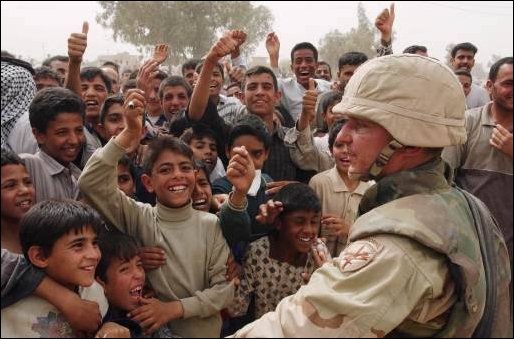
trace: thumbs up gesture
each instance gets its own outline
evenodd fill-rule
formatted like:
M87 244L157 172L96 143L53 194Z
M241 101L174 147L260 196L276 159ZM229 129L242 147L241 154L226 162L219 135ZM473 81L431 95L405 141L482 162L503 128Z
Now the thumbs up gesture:
M84 21L82 29L82 33L72 33L68 39L68 55L70 59L70 63L76 63L81 64L83 56L87 46L87 36L89 28L89 25L87 21Z
M303 99L303 103L302 114L306 115L309 117L309 121L311 121L315 116L315 106L317 101L318 93L316 89L316 83L314 79L310 78L309 81L309 85L308 89L304 94Z

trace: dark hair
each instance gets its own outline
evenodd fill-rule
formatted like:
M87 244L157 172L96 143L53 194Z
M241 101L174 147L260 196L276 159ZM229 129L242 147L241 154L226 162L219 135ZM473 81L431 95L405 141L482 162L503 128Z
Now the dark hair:
M299 50L308 49L312 51L314 55L314 59L317 63L318 59L318 52L315 46L312 44L308 42L303 42L296 44L291 51L291 61L293 64L294 60L294 53Z
M240 91L241 89L242 83L236 82L231 82L231 83L227 85L225 89L228 91L230 88L234 88L235 87L239 89Z
M330 64L324 61L319 61L318 63L318 67L322 65L324 65L328 67L330 76L332 76L332 73Z
M416 52L421 51L419 52L427 53L427 49L425 46L417 45L411 45L404 49L403 52L405 54L416 54Z
M317 195L313 189L307 185L302 183L292 183L285 186L274 196L273 200L282 202L283 210L280 216L297 211L312 211L317 213L321 211L321 204Z
M228 137L227 144L228 149L231 149L236 139L242 136L249 135L254 136L258 140L263 143L265 150L269 149L271 145L271 138L262 119L257 116L253 114L246 114L239 118L230 132Z
M110 93L112 89L112 86L110 78L106 76L100 68L96 67L86 67L80 70L80 77L81 81L85 80L89 81L93 81L97 76L100 76L106 87L108 93Z
M129 80L125 81L122 87L122 91L123 93L130 89L134 89L137 88L137 83L136 79L127 79Z
M185 71L190 69L195 70L196 70L197 65L202 61L199 59L189 59L181 65L181 71L183 76L185 75Z
M101 253L101 258L98 264L95 272L95 276L100 278L102 281L107 282L107 271L113 260L113 259L117 259L125 261L129 261L137 255L138 255L138 246L135 239L132 237L123 233L113 231L115 232L104 232L99 238L99 246Z
M118 94L107 97L106 99L102 105L100 111L99 120L101 124L104 124L109 108L115 104L119 104L123 106L124 102L124 98L121 94Z
M478 50L476 46L469 42L463 42L465 43L460 43L454 46L451 51L451 57L454 58L459 50L469 51L473 53L474 56L476 54Z
M329 91L325 96L324 95L320 101L321 108L323 113L326 114L327 111L329 107L334 105L340 102L342 98L343 94L343 93L335 91ZM321 131L322 132L327 132L329 127L328 126L324 121L324 125Z
M154 79L158 79L162 81L168 77L168 74L165 72L161 70L158 70L157 74L152 78Z
M203 171L206 177L209 184L210 185L212 186L210 179L210 173L209 173L206 165L203 161L195 159L194 161L195 167L198 171Z
M33 77L34 77L35 82L41 78L49 78L54 80L58 82L57 83L61 84L61 77L55 70L51 68L46 66L41 66L43 67L38 67L34 69L35 73Z
M349 52L345 53L339 58L338 63L338 69L340 70L346 65L350 65L357 66L362 64L368 60L368 58L364 53L360 52Z
M211 139L215 141L218 146L219 142L215 133L209 126L203 123L197 123L192 126L184 131L180 137L180 140L184 142L188 145L192 145L191 144L193 140L200 140L206 137Z
M455 71L454 72L455 75L460 75L469 77L472 82L472 74L466 69L459 69Z
M161 135L154 139L149 143L147 156L144 162L143 170L146 174L150 175L155 164L160 155L165 151L170 151L177 154L182 155L189 159L194 163L193 157L193 153L189 146L182 141L177 138L170 135Z
M51 63L54 61L67 62L69 62L69 58L68 56L60 55L55 55L44 60L42 64L42 66L44 66L51 67Z
M40 246L45 256L49 256L56 241L66 234L72 231L79 232L87 226L92 227L95 233L99 235L103 228L103 224L102 220L96 211L91 207L83 203L72 200L54 200L53 199L43 201L33 206L23 217L20 222L20 241L25 258L29 261L28 252L29 248L33 246Z
M114 69L119 76L119 65L116 63L111 61L107 61L102 64L102 67L108 67Z
M191 98L192 93L192 89L190 85L183 77L179 76L171 76L166 78L161 82L158 94L160 99L162 100L163 98L163 93L165 88L168 87L175 87L179 86L184 88L189 98Z
M329 150L332 151L337 136L346 122L346 118L341 120L337 120L331 127L329 131L329 139L328 137Z
M244 90L245 87L247 78L251 77L252 76L264 74L269 74L272 78L275 91L278 91L278 82L277 78L275 74L270 68L263 66L256 66L246 71L245 76L243 82L241 86Z
M73 113L81 116L83 121L85 117L85 104L79 96L70 90L59 87L49 87L38 92L29 106L29 118L31 127L35 128L39 132L45 133L50 121L55 120L58 115L62 113Z
M21 165L25 167L25 165L22 159L14 152L13 151L2 148L1 151L1 167L8 165Z
M513 57L506 57L501 59L500 59L493 64L490 69L489 76L489 80L490 80L495 83L500 67L505 64L509 64L512 65L513 63Z
M219 70L223 79L225 78L224 69L223 65L219 62L218 61L215 65ZM202 59L197 65L195 70L199 75L201 72L202 67L203 69L204 62Z
M137 176L136 169L136 168L132 160L126 154L122 156L122 158L118 161L118 165L121 165L126 167L132 177L132 179L134 182L135 184Z

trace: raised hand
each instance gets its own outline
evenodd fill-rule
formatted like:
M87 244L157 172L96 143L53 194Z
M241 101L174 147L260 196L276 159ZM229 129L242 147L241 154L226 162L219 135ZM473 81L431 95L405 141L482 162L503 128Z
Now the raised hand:
M393 25L395 18L395 10L394 3L391 3L389 11L386 7L377 17L375 21L375 25L377 29L381 32L382 37L381 37L384 41L388 42L391 40Z
M266 38L266 48L270 56L277 56L279 55L280 47L280 42L277 35L273 32L269 33Z
M266 203L260 205L259 209L259 213L256 217L256 221L262 224L272 225L278 216L283 210L283 206L282 202L270 200Z
M151 59L159 64L161 64L167 59L168 55L169 46L165 44L157 44L155 47L154 52L152 57L153 58Z
M244 31L240 30L234 30L230 32L233 39L235 39L237 42L237 47L238 49L241 45L245 43L247 38L247 35Z
M87 21L84 21L82 28L82 33L72 33L68 39L68 54L71 63L76 63L80 64L81 62L87 46L87 36L89 28L89 25Z
M213 62L217 62L224 57L236 51L236 50L240 45L240 41L237 35L232 32L234 31L229 31L222 36L211 48L209 52L205 58ZM235 39L233 35L236 35Z
M303 131L305 128L309 127L310 123L315 119L316 115L315 110L316 104L318 97L318 93L316 90L316 84L315 80L311 78L309 82L308 90L304 92L302 107L302 111L300 119L299 118L298 129L299 131Z
M325 263L331 260L332 258L328 249L324 241L324 239L317 238L315 243L311 246L311 252L316 268L320 267Z
M266 184L267 191L264 193L268 196L272 196L276 194L285 186L292 183L296 183L298 181L276 181Z
M141 90L146 94L150 93L151 89L151 81L156 77L159 72L158 65L159 67L159 62L158 62L152 58L152 59L147 60L139 70L136 78L137 88Z
M233 150L234 154L230 160L226 171L227 179L231 182L234 187L235 191L241 194L246 195L251 186L255 176L255 168L252 160L248 152L244 146L240 147L235 147Z

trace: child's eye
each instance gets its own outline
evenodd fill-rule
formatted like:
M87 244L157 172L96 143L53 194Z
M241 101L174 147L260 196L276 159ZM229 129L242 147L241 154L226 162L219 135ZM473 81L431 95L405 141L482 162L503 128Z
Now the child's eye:
M161 168L159 171L159 173L163 174L167 174L171 172L171 169L168 167L163 167L165 168Z

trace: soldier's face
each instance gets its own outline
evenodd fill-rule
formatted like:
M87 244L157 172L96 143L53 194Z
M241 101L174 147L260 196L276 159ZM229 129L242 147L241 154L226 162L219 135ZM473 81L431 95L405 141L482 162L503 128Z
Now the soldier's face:
M356 178L366 177L371 167L382 150L392 139L389 133L381 126L371 121L353 118L350 117L341 130L337 137L338 141L347 145L349 162L348 171L349 176Z

